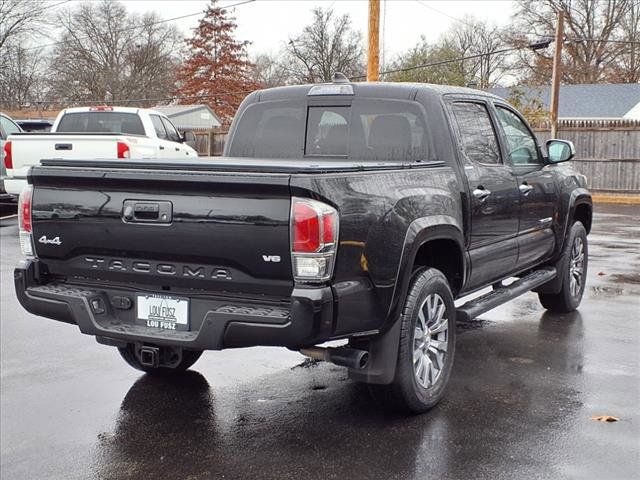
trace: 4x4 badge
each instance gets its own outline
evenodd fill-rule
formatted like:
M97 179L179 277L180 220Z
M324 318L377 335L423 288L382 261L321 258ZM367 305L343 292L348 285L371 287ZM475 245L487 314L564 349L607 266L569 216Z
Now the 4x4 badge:
M45 244L61 245L62 243L59 236L54 237L53 239L48 239L45 234L38 239L39 244L40 243Z

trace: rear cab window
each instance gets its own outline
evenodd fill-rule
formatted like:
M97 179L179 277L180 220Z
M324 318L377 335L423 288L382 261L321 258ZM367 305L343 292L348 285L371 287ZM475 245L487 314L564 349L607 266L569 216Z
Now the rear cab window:
M56 132L65 133L118 133L132 135L145 135L144 127L140 118L137 114L131 113L100 111L91 111L89 112L81 112L67 113L63 115L57 127Z
M312 157L381 161L419 161L427 159L429 141L424 111L419 103L413 101L354 97L350 101L326 99L320 101L290 100L263 102L251 105L242 113L230 144L229 155L239 157L300 159Z

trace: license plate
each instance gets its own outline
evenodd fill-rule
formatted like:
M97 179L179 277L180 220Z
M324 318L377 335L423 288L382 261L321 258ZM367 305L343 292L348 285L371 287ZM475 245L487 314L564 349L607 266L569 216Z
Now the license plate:
M154 328L170 330L189 330L189 299L158 295L137 295L137 315L138 323Z

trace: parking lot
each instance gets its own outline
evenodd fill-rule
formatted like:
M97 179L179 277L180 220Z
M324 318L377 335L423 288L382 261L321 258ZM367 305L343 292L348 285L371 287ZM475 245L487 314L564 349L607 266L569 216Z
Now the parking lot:
M563 316L546 313L531 292L458 328L457 357L447 398L428 414L412 417L389 415L373 404L363 386L349 382L343 369L327 364L305 364L302 355L282 349L260 348L205 353L192 371L180 379L162 380L142 375L128 367L115 351L78 332L76 327L29 315L17 304L12 283L13 266L20 256L16 225L1 227L1 477L8 479L59 478L345 478L489 478L637 478L640 466L640 226L639 206L597 206L590 246L589 278L580 311ZM620 419L612 424L593 420L596 415L612 415Z

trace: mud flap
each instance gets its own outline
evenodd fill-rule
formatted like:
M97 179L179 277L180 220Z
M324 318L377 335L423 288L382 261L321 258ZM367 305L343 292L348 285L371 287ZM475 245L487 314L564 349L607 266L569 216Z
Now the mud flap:
M357 345L361 348L369 351L369 360L365 368L356 370L354 369L349 369L349 378L355 381L373 384L388 384L393 382L395 375L399 346L401 321L399 318L390 329L385 333L372 338L367 341L358 341Z

